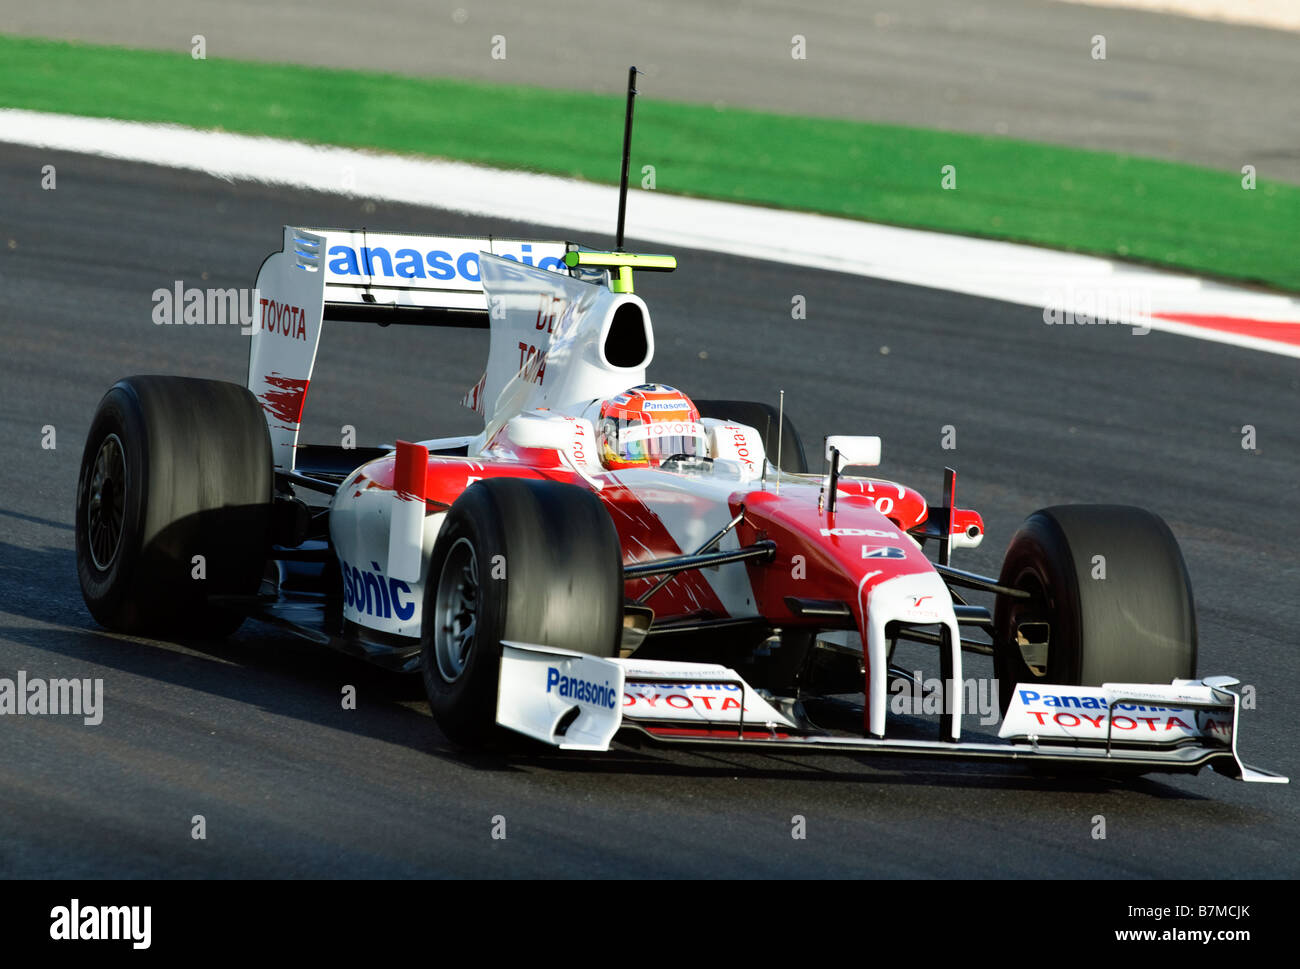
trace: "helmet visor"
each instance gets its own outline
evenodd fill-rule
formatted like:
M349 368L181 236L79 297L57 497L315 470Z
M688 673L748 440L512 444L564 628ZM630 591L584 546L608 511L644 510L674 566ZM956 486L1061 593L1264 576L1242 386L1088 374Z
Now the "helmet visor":
M666 459L680 455L691 457L702 457L708 455L707 434L702 424L691 421L657 421L650 423L619 421L618 431L619 451L625 460L635 462L645 461L656 466Z

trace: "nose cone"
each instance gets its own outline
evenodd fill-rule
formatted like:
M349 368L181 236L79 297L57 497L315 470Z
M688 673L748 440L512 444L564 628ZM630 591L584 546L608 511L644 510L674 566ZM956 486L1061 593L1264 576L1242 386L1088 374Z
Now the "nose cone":
M747 543L764 536L777 542L778 552L771 564L751 566L751 578L762 614L772 619L799 623L783 601L788 596L804 599L832 599L842 601L856 609L860 591L897 576L913 574L934 574L930 563L902 526L881 513L873 500L851 494L841 496L832 515L819 508L817 484L783 484L780 496L773 490L747 492L740 500L745 504L746 520L740 536ZM910 518L924 519L924 501L917 496L921 508L908 512Z
M745 495L746 522L740 537L745 544L764 538L775 540L778 550L771 564L750 564L750 575L760 613L778 625L823 627L825 618L794 614L786 599L841 602L848 606L864 644L867 666L865 729L875 736L885 735L888 624L895 621L947 631L943 662L945 673L960 681L960 635L947 586L903 526L885 516L867 496L841 496L832 515L818 508L816 484L783 486L781 494L762 490ZM948 728L954 740L960 731L960 696Z

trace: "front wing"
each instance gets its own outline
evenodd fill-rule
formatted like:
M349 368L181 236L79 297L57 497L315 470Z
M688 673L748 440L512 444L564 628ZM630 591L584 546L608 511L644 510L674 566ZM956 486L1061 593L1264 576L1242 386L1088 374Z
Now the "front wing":
M602 658L533 644L511 642L503 644L497 714L498 724L563 750L605 751L621 730L664 744L722 746L745 749L893 755L1015 762L1053 766L1077 765L1140 772L1195 773L1204 767L1246 782L1288 783L1287 777L1243 764L1236 751L1240 696L1227 688L1230 678L1209 678L1166 685L1107 684L1100 688L1050 687L1052 694L1044 697L1042 687L1023 686L1004 719L1001 743L861 737L833 734L806 726L792 709L755 691L735 671L713 664ZM1167 731L1176 723L1180 727L1167 737L1132 739L1120 721L1158 723ZM1038 703L1055 700L1058 712L1046 715ZM1102 714L1084 715L1087 709L1103 709Z

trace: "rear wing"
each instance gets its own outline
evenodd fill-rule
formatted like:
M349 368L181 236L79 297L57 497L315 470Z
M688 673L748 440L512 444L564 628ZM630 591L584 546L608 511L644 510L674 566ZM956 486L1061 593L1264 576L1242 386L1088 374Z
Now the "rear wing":
M489 252L524 264L568 274L565 256L571 245L559 241L374 233L363 230L314 229L284 226L283 250L267 257L258 273L254 297L247 385L263 406L270 429L274 467L292 471L302 415L324 321L489 328L489 312L479 270L479 252Z

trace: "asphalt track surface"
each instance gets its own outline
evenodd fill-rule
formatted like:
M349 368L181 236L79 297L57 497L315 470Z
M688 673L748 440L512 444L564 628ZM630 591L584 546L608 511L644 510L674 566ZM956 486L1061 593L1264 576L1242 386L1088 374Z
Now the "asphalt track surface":
M103 677L104 723L91 727L74 717L0 717L0 877L778 876L1179 878L1294 877L1300 870L1295 788L1248 786L1214 775L1115 782L1039 778L1011 766L623 749L603 757L468 758L453 751L433 724L418 685L251 623L229 643L173 643L123 637L96 628L80 598L73 555L73 497L83 442L99 396L120 376L151 371L243 381L248 346L235 327L158 327L150 321L152 291L174 285L249 286L285 222L459 232L490 230L554 237L555 231L212 179L198 174L0 145L0 449L0 676ZM960 501L985 513L986 547L957 555L956 564L995 572L1011 531L1034 508L1068 500L1146 504L1166 516L1184 548L1199 603L1202 673L1230 672L1257 688L1257 709L1245 715L1242 748L1249 763L1300 775L1296 652L1298 376L1294 360L1160 333L1137 336L1119 327L1048 327L1033 310L911 286L685 251L677 274L639 281L658 323L653 376L697 395L774 400L779 386L807 442L832 431L882 434L886 475L936 492L944 463L958 467ZM476 418L456 406L485 356L484 333L335 325L322 340L303 439L338 442L342 424L355 425L360 445L473 430ZM791 295L807 296L808 320L790 320ZM40 190L42 165L57 165L57 190ZM356 686L358 710L341 710L341 689ZM987 661L968 656L967 676L989 676ZM1242 424L1255 425L1258 449L1242 449ZM806 817L807 840L791 839L793 815ZM192 816L206 818L207 840L191 839ZM506 840L489 837L495 815L506 818ZM957 450L940 447L947 424L956 427ZM1106 817L1106 840L1091 837L1096 814ZM55 427L55 449L41 448L45 424ZM899 659L934 665L928 649Z
M1292 109L1300 77L1297 34L1152 13L1032 0L890 0L864 3L823 0L700 3L695 0L545 0L277 0L126 0L88 5L85 0L0 0L0 31L189 52L193 35L204 35L208 58L232 57L610 92L623 91L629 63L648 71L641 88L651 97L749 107L800 115L833 116L1020 138L1192 162L1238 173L1245 164L1254 165L1259 176L1300 183L1300 114ZM792 36L805 37L807 58L792 58ZM1095 36L1106 38L1106 60L1092 58ZM491 57L495 36L505 37L505 59Z

